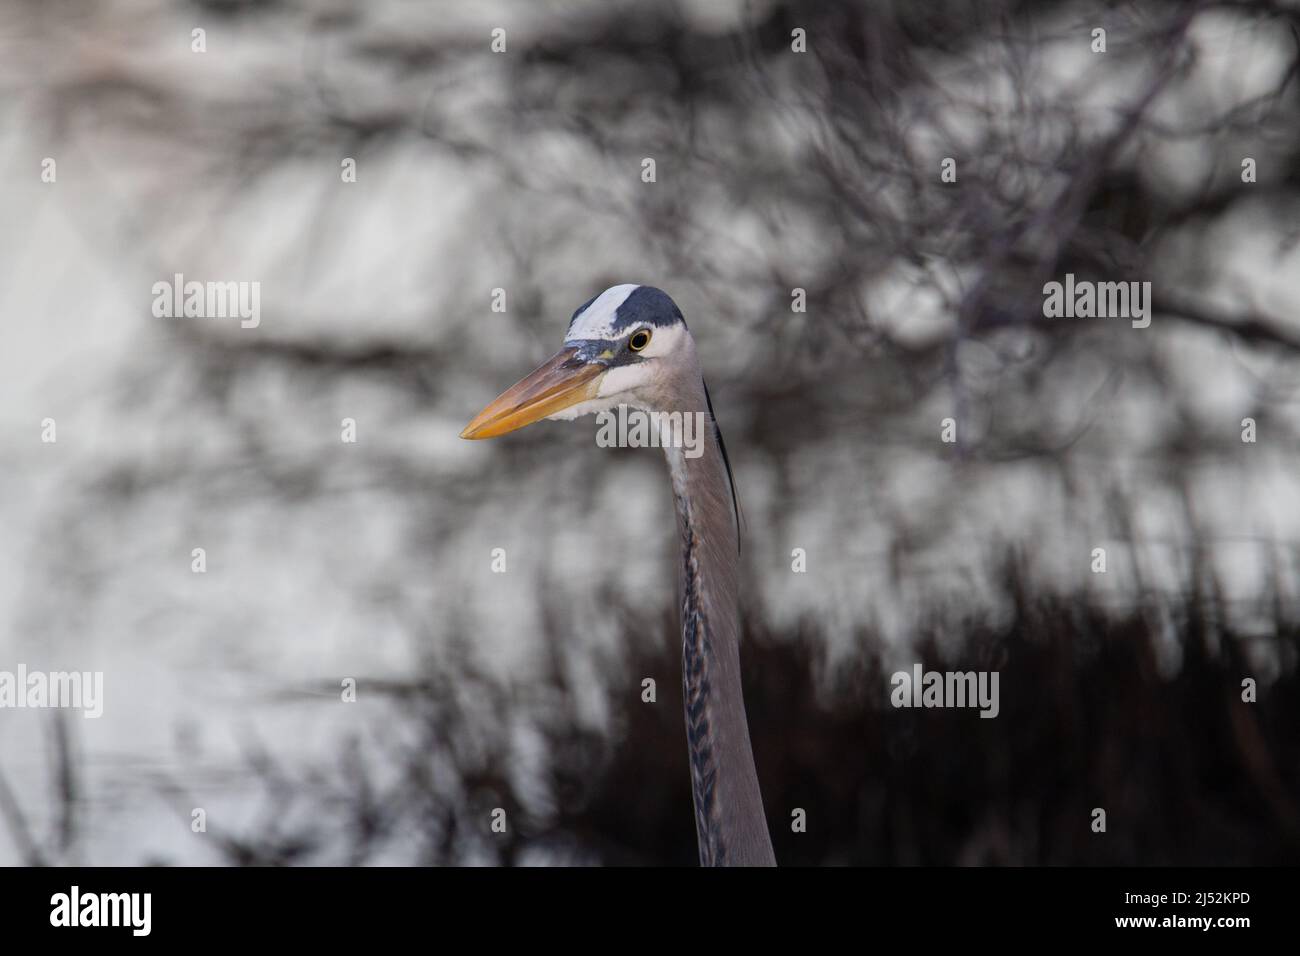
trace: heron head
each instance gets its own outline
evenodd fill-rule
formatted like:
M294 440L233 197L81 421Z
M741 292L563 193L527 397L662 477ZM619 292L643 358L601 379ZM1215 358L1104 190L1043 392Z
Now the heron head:
M492 401L462 431L461 438L483 439L505 434L542 419L569 419L610 409L622 404L652 409L658 406L666 384L685 362L694 362L693 346L680 310L666 293L649 286L626 284L609 288L576 310L570 322L562 350Z

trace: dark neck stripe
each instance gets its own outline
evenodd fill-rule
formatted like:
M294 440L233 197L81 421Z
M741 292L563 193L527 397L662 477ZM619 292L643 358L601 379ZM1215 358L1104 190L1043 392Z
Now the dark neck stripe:
M675 494L675 503L681 519L682 547L683 554L681 623L682 635L683 691L686 731L700 862L701 866L720 866L727 862L727 847L723 838L716 792L718 769L714 753L712 728L710 723L711 695L710 675L712 652L708 635L708 624L701 599L699 567L696 552L697 540L688 504L681 494Z

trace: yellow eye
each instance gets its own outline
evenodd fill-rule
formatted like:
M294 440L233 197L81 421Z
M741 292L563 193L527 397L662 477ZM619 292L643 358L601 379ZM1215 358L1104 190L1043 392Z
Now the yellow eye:
M634 352L639 352L645 349L648 345L651 339L651 334L649 330L645 329L640 329L633 334L629 340L629 349Z

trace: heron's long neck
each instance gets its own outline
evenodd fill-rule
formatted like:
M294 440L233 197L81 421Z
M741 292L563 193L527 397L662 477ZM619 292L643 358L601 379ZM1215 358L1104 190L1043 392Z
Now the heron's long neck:
M680 585L685 717L701 865L771 865L775 862L759 789L742 696L739 659L738 542L728 478L711 420L707 416L702 455L691 459L682 448L665 447L672 481L682 553Z

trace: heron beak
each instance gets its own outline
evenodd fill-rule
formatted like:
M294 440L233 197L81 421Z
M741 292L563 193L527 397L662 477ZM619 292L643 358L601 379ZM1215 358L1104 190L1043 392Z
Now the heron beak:
M578 348L566 348L500 395L479 413L462 431L460 437L467 439L487 439L511 432L578 403L596 398L601 377L607 369L603 364L589 363L578 357Z

